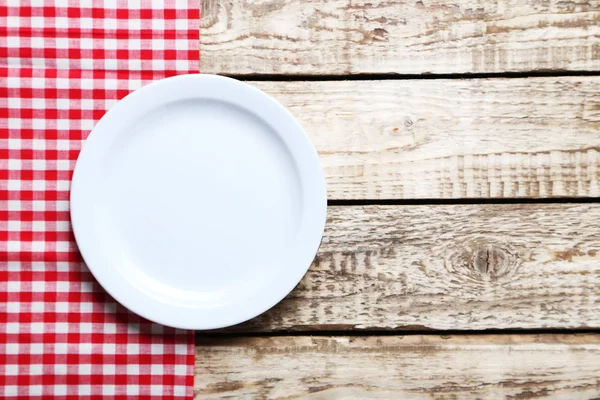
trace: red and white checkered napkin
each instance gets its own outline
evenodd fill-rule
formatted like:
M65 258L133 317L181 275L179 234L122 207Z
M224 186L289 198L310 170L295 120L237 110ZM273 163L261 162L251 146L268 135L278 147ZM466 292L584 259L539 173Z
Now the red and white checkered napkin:
M146 396L158 398L191 397L193 384L193 333L164 327L144 320L114 302L94 280L79 255L71 230L69 214L69 188L72 171L82 144L96 121L119 99L148 82L175 74L199 72L199 0L166 1L124 0L4 0L0 5L0 397L69 398Z

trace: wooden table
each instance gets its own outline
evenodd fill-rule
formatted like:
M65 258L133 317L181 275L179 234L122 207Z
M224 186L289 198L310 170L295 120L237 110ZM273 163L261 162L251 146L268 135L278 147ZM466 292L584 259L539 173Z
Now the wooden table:
M196 398L444 398L598 398L600 394L600 104L600 1L435 0L410 1L356 0L202 0L201 41L201 72L223 74L249 81L284 103L305 127L320 154L330 198L324 242L306 277L284 301L260 317L226 331L197 334Z

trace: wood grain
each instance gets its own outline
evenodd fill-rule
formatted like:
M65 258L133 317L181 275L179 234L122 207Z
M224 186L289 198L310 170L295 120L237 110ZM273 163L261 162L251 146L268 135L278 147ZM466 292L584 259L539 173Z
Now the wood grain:
M569 1L555 0L525 2L517 0L459 0L449 3L438 0L415 0L402 2L341 0L326 1L318 0L269 0L255 1L203 0L201 27L201 72L238 75L251 74L316 74L396 73L407 74L455 73L495 73L511 71L570 70L600 70L600 2L596 0Z
M497 205L478 205L379 206L329 207L325 236L315 261L302 281L288 297L268 312L233 329L239 331L397 329L481 330L493 329L572 328L600 328L600 204L519 204Z
M325 171L330 199L360 199L570 197L600 197L600 77L561 77L557 78L451 80L295 82L252 82L258 87L271 94L291 110L308 132L319 153Z
M351 398L358 399L505 399L587 399L598 398L600 391L600 335L544 335L412 336L333 337L199 338L196 350L195 379L195 395L197 399L225 398L270 399L280 398L331 399Z

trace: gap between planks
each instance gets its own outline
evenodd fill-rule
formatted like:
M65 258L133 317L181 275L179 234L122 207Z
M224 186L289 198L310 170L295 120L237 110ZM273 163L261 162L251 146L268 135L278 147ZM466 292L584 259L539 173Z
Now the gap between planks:
M367 199L345 200L328 200L328 206L345 206L350 207L355 206L378 205L456 205L465 204L463 205L481 204L562 204L585 203L600 203L600 197L583 197L561 198L558 197L554 198L499 198L479 199L475 198L453 199L433 199L429 198L419 199Z
M400 337L407 336L462 336L467 335L471 336L512 335L563 335L574 334L578 335L587 334L600 334L600 329L595 328L559 329L537 329L497 329L475 330L425 330L421 329L409 330L394 329L390 330L371 329L355 330L309 330L303 331L299 330L293 331L239 331L228 329L221 329L201 331L196 331L195 336L196 342L209 339L218 341L221 338L240 338L297 337L303 336L326 337L342 336L349 337L380 336L396 336Z
M218 74L220 75L250 82L255 81L272 81L276 82L297 81L304 81L308 82L317 81L360 81L364 80L368 81L419 80L427 80L458 79L462 80L485 79L510 79L566 77L600 76L600 71L537 71L515 72L489 73L438 74L366 74L344 75L296 75L274 74Z

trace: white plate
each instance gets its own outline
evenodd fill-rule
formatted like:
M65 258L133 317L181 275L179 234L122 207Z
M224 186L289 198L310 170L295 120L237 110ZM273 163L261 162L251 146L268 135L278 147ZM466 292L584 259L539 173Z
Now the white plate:
M210 329L228 326L245 321L271 308L291 291L308 269L321 241L326 217L326 188L317 153L303 129L290 113L274 99L250 85L224 77L197 74L174 77L152 83L130 94L105 114L90 134L78 159L73 176L71 194L71 217L76 239L86 264L100 283L117 301L145 318L170 326L191 329Z

